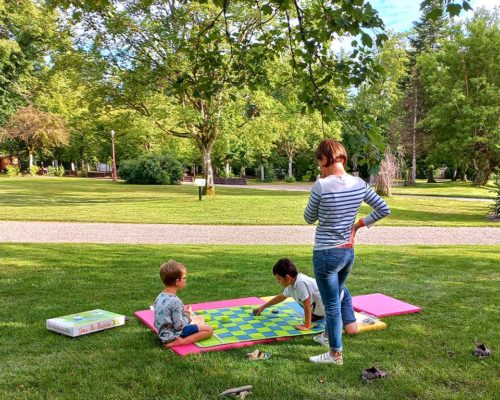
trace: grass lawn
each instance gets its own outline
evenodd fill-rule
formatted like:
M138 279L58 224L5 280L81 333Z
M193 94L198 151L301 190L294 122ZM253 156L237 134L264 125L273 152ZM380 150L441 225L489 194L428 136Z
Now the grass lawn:
M432 184L428 184L426 179L418 179L415 186L395 186L391 189L394 195L428 196L449 197L477 198L490 199L495 199L497 187L492 179L486 185L479 187L472 186L472 182L454 181L438 179L436 183ZM248 185L271 186L292 186L296 185L307 186L312 186L311 182L302 182L288 183L284 181L266 182L262 182L255 179L247 179Z
M272 359L262 362L248 362L243 355L253 348L207 353L183 358L161 348L150 331L133 318L123 327L72 339L45 330L44 321L48 318L95 308L103 308L131 316L134 310L147 308L162 288L158 275L159 264L171 257L183 262L188 266L188 286L181 296L186 303L275 294L280 290L271 273L272 264L280 257L290 256L304 273L312 274L310 246L185 246L55 245L1 244L2 266L0 270L0 399L216 399L223 389L248 384L254 385L254 393L249 399L417 399L494 399L499 393L497 349L500 338L498 323L500 246L414 247L386 247L360 246L357 250L357 262L347 284L354 294L382 292L421 306L423 313L386 318L388 329L345 338L345 366L339 367L312 365L307 358L324 350L307 336L286 342L258 346L272 354ZM374 365L388 371L389 377L364 385L360 379L361 370ZM486 342L494 352L494 356L480 361L472 355L475 338Z
M189 185L159 186L149 185L130 185L103 180L70 178L23 178L0 178L0 220L103 222L206 224L253 225L305 225L302 215L309 195L304 192L272 191L232 188L217 186L216 196L198 201L196 188ZM381 221L379 225L408 226L499 226L485 218L490 203L482 201L459 201L447 199L405 197L398 196L387 199L392 211L391 217ZM361 215L366 215L370 209L366 205L361 208Z
M455 182L447 181L439 181L436 183L430 184L425 180L417 180L416 186L401 186L393 187L392 192L395 195L407 195L430 196L457 197L494 199L496 196L496 191L498 188L492 180L486 185L479 187L475 187L469 182L465 182L459 181Z

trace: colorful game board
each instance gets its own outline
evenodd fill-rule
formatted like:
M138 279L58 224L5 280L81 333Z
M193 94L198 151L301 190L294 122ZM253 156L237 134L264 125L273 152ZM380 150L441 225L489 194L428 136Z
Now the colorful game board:
M125 324L125 316L99 309L92 310L83 312L46 320L46 329L69 336L74 337L119 326Z
M291 338L277 338L273 339L266 339L255 341L240 342L216 346L202 348L192 344L177 346L170 349L181 356L185 356L191 354L209 351L220 351L237 348L249 346L259 343L269 343L274 341L287 340ZM257 304L259 305L264 304L263 300L257 297L250 297L248 298L243 298L209 302L204 303L192 304L193 311L208 310L218 308ZM156 334L157 332L154 326L154 312L150 309L135 311L134 315L143 323Z
M257 304L213 309L200 311L195 313L204 317L206 322L214 328L214 335L210 338L195 344L199 347L208 347L239 342L287 337L310 334L322 332L324 329L323 321L314 324L310 330L299 330L295 326L303 324L303 316L287 303L282 303L266 309L260 316L254 316L252 310L258 306Z

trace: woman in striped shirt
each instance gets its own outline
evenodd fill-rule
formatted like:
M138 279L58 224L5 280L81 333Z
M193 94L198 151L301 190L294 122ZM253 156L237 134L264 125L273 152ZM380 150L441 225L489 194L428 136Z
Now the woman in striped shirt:
M377 221L391 213L388 206L370 187L365 181L358 177L347 174L345 167L347 160L347 154L343 145L332 139L325 139L319 145L316 154L321 175L312 187L310 197L304 213L304 217L308 224L312 224L318 221L315 238L313 256L314 271L319 290L325 307L326 325L330 346L330 351L310 358L311 363L329 363L343 365L342 348L342 323L340 307L340 296L347 277L354 263L354 237L359 228L372 225ZM367 216L355 222L356 216L363 201L373 208L373 212Z

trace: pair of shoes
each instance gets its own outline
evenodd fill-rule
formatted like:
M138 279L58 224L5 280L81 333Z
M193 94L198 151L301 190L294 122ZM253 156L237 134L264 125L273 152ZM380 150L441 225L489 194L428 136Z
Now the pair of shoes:
M256 360L262 360L269 359L271 356L271 354L267 352L263 352L257 349L255 351L246 354L246 358L253 361Z
M343 365L343 358L341 353L338 357L333 357L330 352L326 352L317 356L310 357L309 360L314 363L321 364L328 364Z
M313 337L313 341L327 347L329 346L329 340L327 336L322 333L319 334L314 336Z
M483 344L481 342L479 345L478 343L474 351L474 355L478 357L479 358L483 358L487 357L491 355L491 350Z
M363 371L361 376L362 380L367 381L385 377L387 376L387 373L375 367L373 367L363 370Z

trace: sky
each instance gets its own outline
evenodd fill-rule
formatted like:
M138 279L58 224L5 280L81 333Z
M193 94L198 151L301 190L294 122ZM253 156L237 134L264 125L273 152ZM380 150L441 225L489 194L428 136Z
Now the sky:
M419 20L420 16L420 6L421 0L368 0L371 4L378 12L384 22L387 30L401 33L410 31L412 27L412 23ZM463 19L472 17L474 10L481 7L485 7L486 9L493 10L495 6L500 8L500 0L470 0L473 11L464 12L463 10L458 18ZM341 50L348 52L352 51L350 45L352 38L348 36L344 36L333 43L332 49L335 53Z
M406 32L410 30L412 26L412 22L418 20L420 17L420 12L419 8L421 0L368 0L371 4L379 13L385 24L387 29L399 32ZM485 7L488 9L492 9L496 6L500 6L500 0L471 0L470 2L473 8ZM461 16L468 16L472 15L472 11L464 14L462 10Z

